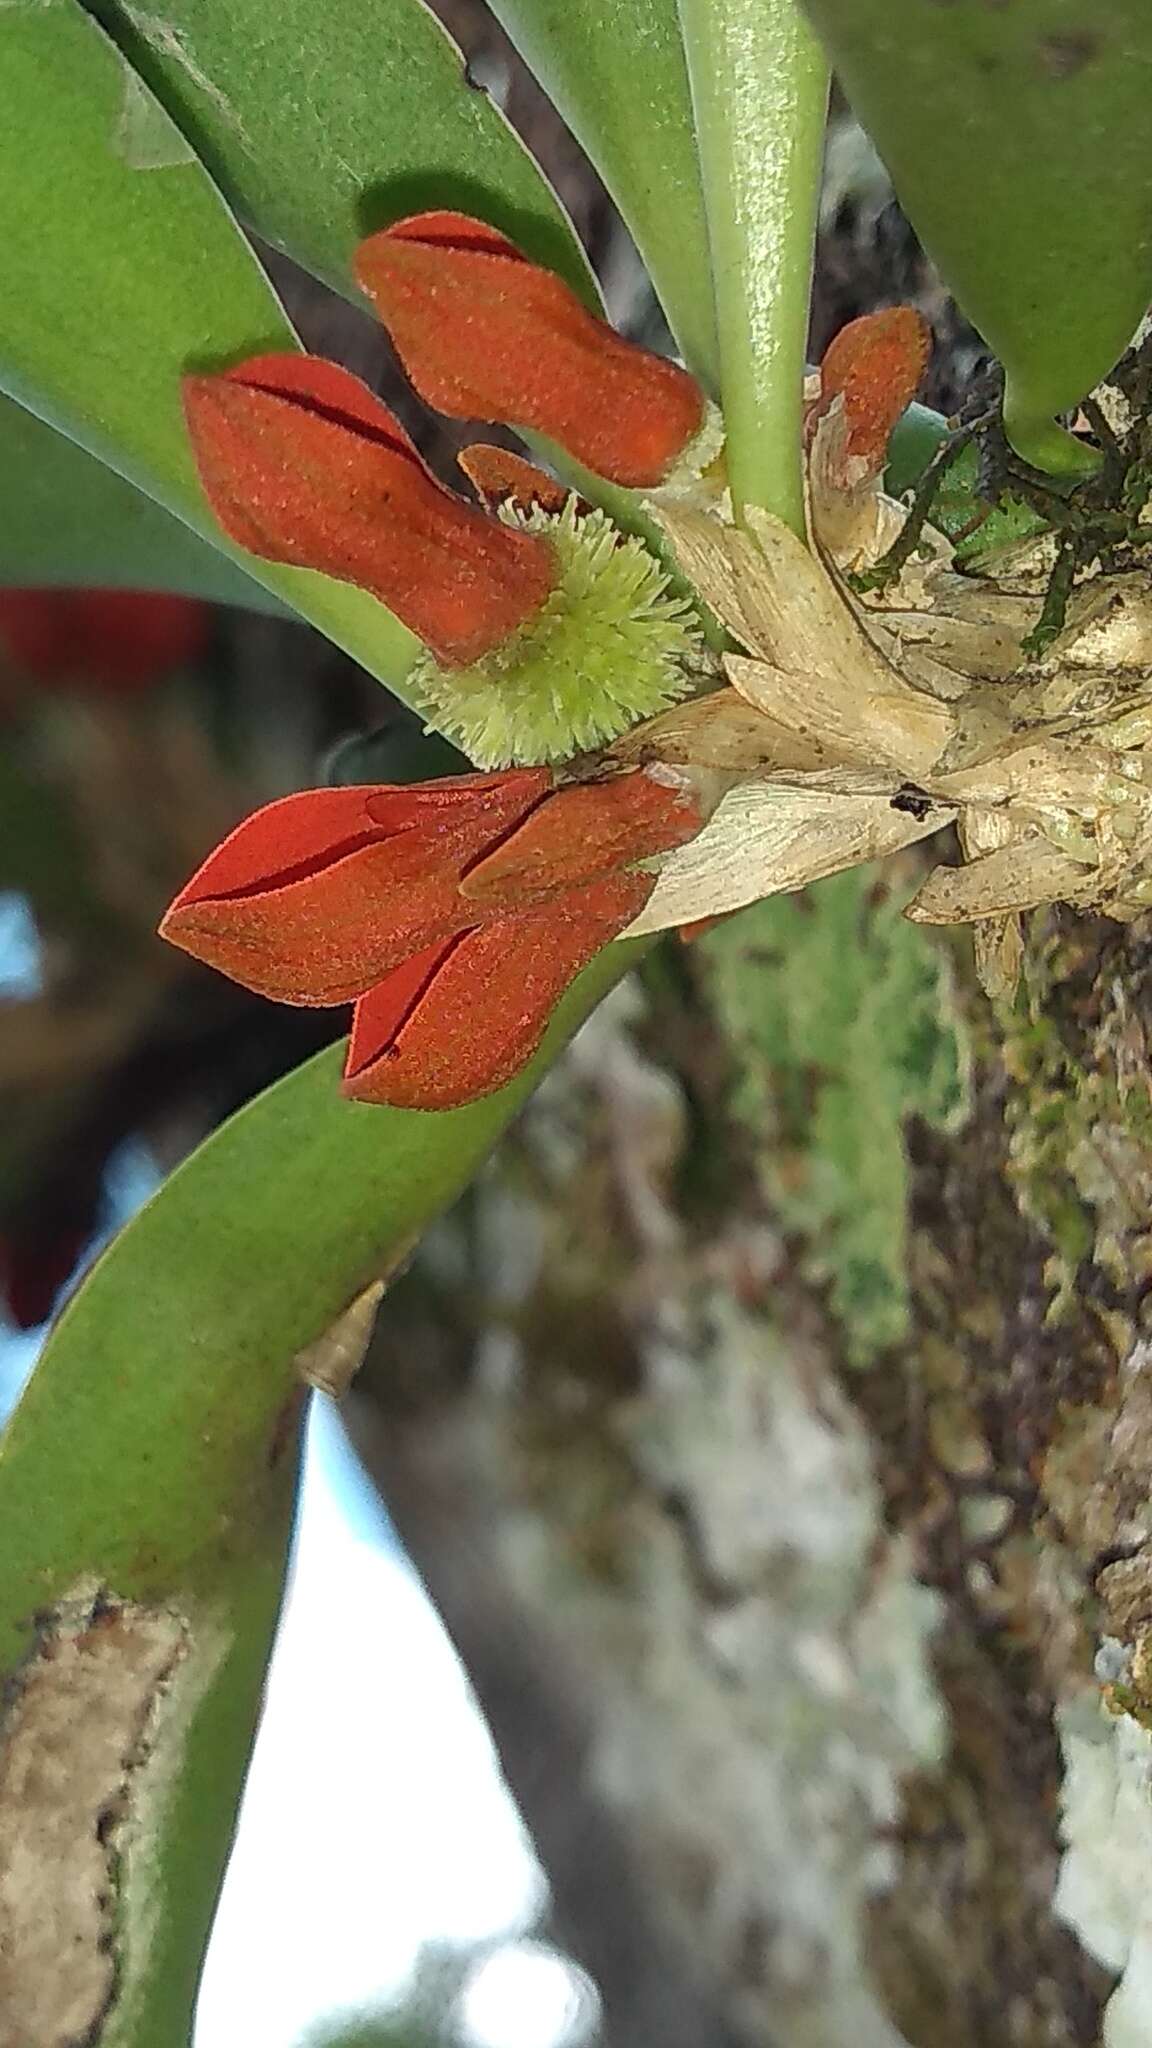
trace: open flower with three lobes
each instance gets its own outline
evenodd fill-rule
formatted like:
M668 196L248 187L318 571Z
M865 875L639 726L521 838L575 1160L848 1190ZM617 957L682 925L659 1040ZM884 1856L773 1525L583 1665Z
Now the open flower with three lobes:
M550 763L611 739L689 692L702 659L695 616L652 553L521 458L480 445L462 458L485 503L477 505L439 483L390 409L338 364L284 353L185 381L185 408L202 481L219 521L232 538L262 557L320 570L372 591L425 643L414 681L427 716L490 772L418 786L315 790L286 798L251 817L207 861L166 914L164 935L257 991L291 1003L356 1005L344 1087L356 1099L433 1108L462 1102L502 1084L532 1055L558 996L591 956L632 922L656 884L653 861L700 830L707 802L685 773L610 762L583 781L559 781ZM716 455L715 413L687 371L613 334L566 286L481 222L439 212L401 223L364 243L356 267L419 394L444 414L506 421L559 442L582 464L627 489L652 489Z

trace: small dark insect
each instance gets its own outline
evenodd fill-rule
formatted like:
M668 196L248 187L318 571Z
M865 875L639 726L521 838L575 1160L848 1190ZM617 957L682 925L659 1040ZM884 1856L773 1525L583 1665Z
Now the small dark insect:
M919 821L923 820L931 810L933 801L925 792L913 784L907 783L901 786L890 800L891 809L907 813Z

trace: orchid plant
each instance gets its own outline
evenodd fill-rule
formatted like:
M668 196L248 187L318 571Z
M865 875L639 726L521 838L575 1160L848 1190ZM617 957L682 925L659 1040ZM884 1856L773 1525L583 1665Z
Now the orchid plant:
M57 482L31 527L0 541L0 574L21 585L128 583L293 610L357 658L465 755L470 770L430 781L303 789L256 810L202 861L164 916L164 938L263 996L298 1006L354 1005L342 1090L325 1053L215 1135L117 1242L66 1311L0 1452L4 1667L18 1675L0 1752L0 1802L17 1799L32 1877L10 1898L0 1849L0 2002L22 2038L140 2044L184 2040L279 1597L299 1413L295 1360L356 1304L462 1185L570 1032L646 943L957 827L959 851L926 863L910 918L974 925L980 978L998 1000L1013 996L1028 909L1055 899L1127 918L1152 902L1152 630L1146 564L1152 366L1137 328L1152 292L1152 44L1140 0L1096 0L1086 43L1074 42L1076 0L927 7L907 0L500 0L495 10L613 193L669 324L659 352L615 331L557 197L420 0L328 0L323 12L260 0L175 0L164 21L115 0L10 0L0 14L0 178L11 226L0 327L0 430L11 506ZM851 323L805 373L808 292L830 61L948 282L1003 361L1004 380L970 418L948 423L915 407L931 336L916 309L894 306ZM377 318L425 412L466 424L455 474L435 472L394 410L343 365L303 351L243 231L250 228ZM66 1705L112 1731L66 1794L14 1790L60 1671L84 1670ZM86 1885L61 1906L36 1841L96 1840L94 1817L115 1810ZM116 1499L94 1489L70 1446L111 1431L126 1461ZM37 610L0 599L0 626L35 649ZM168 568L108 570L109 533ZM46 1973L39 1931L47 1917L76 1968ZM307 107L286 90L308 51Z

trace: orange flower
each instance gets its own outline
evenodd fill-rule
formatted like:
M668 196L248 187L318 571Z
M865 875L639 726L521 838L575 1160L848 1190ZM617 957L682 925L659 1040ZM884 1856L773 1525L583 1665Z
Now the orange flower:
M561 759L607 741L687 693L700 656L698 624L689 602L670 591L667 573L638 537L619 534L604 514L577 500L523 458L477 444L461 461L490 509L482 509L446 488L432 475L397 419L359 380L334 363L303 355L266 355L219 374L185 379L185 409L202 482L221 526L238 544L268 559L314 569L367 589L389 607L429 649L412 671L411 686L427 717L483 767ZM625 450L642 438L651 452L653 423L660 419L668 449L682 441L688 413L679 395L670 410L681 422L668 438L669 410L661 398L670 365L624 343L583 311L565 288L516 256L483 257L527 283L544 278L570 309L577 342L532 329L533 285L517 325L487 334L487 346L509 350L502 376L540 397L540 363L554 361L568 419L584 411ZM653 385L659 403L628 406L619 359L632 363L636 391ZM673 391L688 383L694 417L704 400L684 372L674 371ZM516 417L543 418L534 399ZM595 391L596 363L604 369L605 389Z
M445 666L464 667L504 644L543 609L563 573L550 537L497 520L440 485L391 411L348 371L319 357L265 354L219 374L184 379L186 415L204 487L223 528L239 544L265 558L315 569L370 590L401 618ZM454 416L500 419L547 434L605 477L633 486L657 484L696 435L705 415L705 397L687 371L619 336L588 312L561 279L527 261L502 235L464 215L432 212L400 223L362 244L357 273L382 313L409 376L426 402ZM475 465L521 507L557 510L557 486L524 461L484 449Z
M843 328L827 349L816 380L818 391L806 413L805 434L811 527L816 544L839 569L857 572L870 568L886 551L904 525L904 509L884 494L882 482L890 434L919 387L930 348L930 330L921 315L911 306L898 306L860 317Z
M820 423L840 399L844 427L838 452L843 471L841 488L856 487L865 476L878 477L883 469L892 431L915 396L923 377L931 347L931 331L922 315L912 306L902 305L860 316L841 329L828 346L819 368L819 395L806 414L806 437L810 444Z
M501 421L549 437L597 474L629 488L653 487L662 481L704 424L705 397L693 378L679 366L619 336L586 309L560 277L528 261L514 245L489 225L453 211L435 211L403 220L363 242L355 261L358 280L374 302L415 389L430 406L451 417Z
M356 377L332 362L304 355L267 355L250 360L222 375L185 378L185 410L204 486L224 531L248 550L269 559L311 568L368 589L392 609L444 663L463 666L504 642L544 604L559 575L550 541L506 526L452 494L433 477L398 420Z
M62 686L117 694L137 691L199 656L208 632L208 608L198 600L170 594L116 590L24 588L0 590L0 660L7 660L18 675L45 687Z
M172 905L161 928L164 936L263 995L306 1006L356 1001L344 1091L356 1100L431 1110L456 1106L505 1084L534 1053L556 1000L584 965L635 918L655 886L655 875L638 864L689 840L703 820L688 791L636 769L599 782L557 787L550 769L534 768L423 784L317 790L287 797L251 816L214 852Z

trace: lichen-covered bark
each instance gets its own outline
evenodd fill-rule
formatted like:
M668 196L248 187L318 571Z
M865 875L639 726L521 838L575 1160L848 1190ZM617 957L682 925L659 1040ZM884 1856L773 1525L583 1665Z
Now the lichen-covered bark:
M560 1929L605 1985L610 2040L876 2048L1135 2048L1152 2037L1152 1501L1152 1341L1147 1334L1152 1128L1146 1036L1152 957L1143 928L1056 914L1035 920L1021 1000L997 1015L976 990L964 941L938 940L899 919L921 858L907 853L889 866L756 907L686 950L670 945L589 1027L480 1186L390 1298L355 1405L363 1441L477 1684L514 1788L552 1874Z

